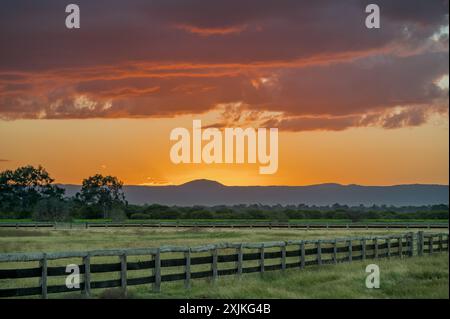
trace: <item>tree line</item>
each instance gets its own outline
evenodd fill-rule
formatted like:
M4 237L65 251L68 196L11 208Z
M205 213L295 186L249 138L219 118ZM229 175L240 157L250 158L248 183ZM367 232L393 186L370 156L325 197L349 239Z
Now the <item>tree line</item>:
M440 205L413 207L382 207L378 206L368 207L362 207L358 206L352 207L336 208L337 204L329 206L287 205L288 206L276 205L259 205L207 206L194 206L186 207L153 204L149 205L128 205L126 212L128 218L133 219L261 219L277 221L286 221L290 219L348 219L356 222L365 219L400 219L404 220L413 219L448 219L449 213L448 205Z
M404 206L400 207L380 205L366 206L350 206L338 204L322 206L300 204L296 205L241 205L195 206L185 207L154 204L140 205L131 205L126 200L123 188L123 182L116 177L97 174L84 179L79 192L73 197L65 197L65 190L54 183L54 180L43 167L24 166L13 170L7 170L0 172L0 218L31 218L38 221L68 221L76 218L83 219L98 219L102 218L116 220L135 219L265 219L281 221L292 219L349 219L355 221L366 219L448 219L449 209L447 204L423 206Z
M54 180L43 167L24 166L13 170L7 170L0 172L0 218L32 218L36 220L42 220L63 221L78 217L83 218L96 218L125 217L124 209L127 204L122 188L123 184L117 177L97 174L84 179L80 191L73 197L65 197L65 190L54 183Z

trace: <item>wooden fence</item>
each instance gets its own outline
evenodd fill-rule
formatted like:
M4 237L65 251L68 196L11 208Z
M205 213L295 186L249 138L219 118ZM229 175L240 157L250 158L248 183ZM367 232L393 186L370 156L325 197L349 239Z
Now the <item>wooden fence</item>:
M360 260L384 258L431 254L438 252L448 252L449 233L427 233L420 232L385 236L341 238L329 240L294 240L283 242L253 243L230 243L214 244L196 247L163 246L158 248L113 250L100 250L84 252L26 253L0 254L0 263L14 263L39 262L39 267L31 268L0 269L0 297L11 297L37 295L47 298L49 293L56 293L80 291L88 297L93 289L115 287L121 287L126 294L127 286L140 285L151 285L154 291L160 291L162 282L177 281L183 280L185 287L189 288L192 279L209 277L214 281L220 276L258 272L263 273L267 271L295 268L301 269L307 266L330 264ZM67 276L66 267L59 266L53 267L49 265L49 261L81 257L82 263L78 266L83 279L78 288L69 288L65 285L47 285L48 279L54 276ZM19 279L39 277L39 286L22 288L1 288L2 282ZM100 273L115 273L121 274L119 279L96 281L91 280L91 274ZM92 260L99 257L118 257L118 263L94 264ZM148 270L148 275L133 278L128 275L131 271ZM183 271L178 273L165 273L166 267L183 267ZM181 258L162 259L166 253L179 254ZM132 261L127 259L138 256L149 258L145 261ZM206 265L209 270L194 271L198 265ZM235 267L229 268L219 267L227 263L233 263ZM248 265L252 261L258 265ZM274 261L278 263L268 264Z
M262 228L270 229L275 228L303 229L305 230L312 229L410 229L449 229L449 223L438 222L432 223L404 222L392 222L384 223L380 222L374 223L365 223L357 222L353 223L313 222L238 222L234 223L226 222L199 222L177 221L155 222L142 222L141 223L133 222L120 223L114 222L103 223L103 222L69 223L35 222L6 223L0 222L0 228L30 228L77 229L100 228L192 228L196 227L201 228Z

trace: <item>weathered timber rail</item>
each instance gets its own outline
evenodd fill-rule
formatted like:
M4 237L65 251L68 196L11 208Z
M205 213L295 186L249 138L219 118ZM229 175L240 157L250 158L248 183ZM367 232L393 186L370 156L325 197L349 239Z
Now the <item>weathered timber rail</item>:
M220 276L278 270L293 268L301 269L307 266L330 264L360 260L397 257L402 258L408 256L432 254L449 250L449 233L425 233L421 231L417 233L408 233L385 236L358 237L315 240L294 240L278 242L256 243L231 243L213 244L195 247L163 246L156 248L101 250L74 252L36 253L22 253L0 254L0 263L16 263L39 262L39 267L29 268L0 269L0 297L11 297L39 295L46 299L49 293L58 293L80 291L88 297L91 293L91 289L121 287L126 294L127 286L138 285L151 285L154 291L160 291L162 282L183 280L185 287L189 288L192 279L209 277L214 281ZM69 288L64 284L48 285L49 278L65 276L60 280L65 284L66 267L48 265L51 261L68 259L81 257L82 261L78 266L83 279L78 288ZM24 278L39 278L39 287L1 288L8 280L16 280ZM120 279L93 281L91 276L96 273L119 273ZM118 257L118 263L94 264L93 260L99 257ZM141 277L128 277L129 272L138 270L148 270L148 275ZM164 270L170 267L183 267L183 271L178 273L168 273ZM180 254L180 258L162 259L165 253ZM138 256L149 258L144 261L132 261L127 259ZM195 271L199 264L209 266L208 270ZM235 263L232 268L219 267L227 263ZM252 260L258 265L247 265ZM268 264L275 260L277 264Z
M64 228L68 229L107 228L199 228L264 228L269 229L273 228L304 229L410 229L449 229L449 223L412 223L405 222L399 223L395 222L389 223L317 223L303 223L297 222L293 223L281 222L265 222L243 223L211 222L177 222L157 222L135 223L100 223L96 222L78 223L59 223L35 222L13 223L0 223L0 228L42 228L51 229Z

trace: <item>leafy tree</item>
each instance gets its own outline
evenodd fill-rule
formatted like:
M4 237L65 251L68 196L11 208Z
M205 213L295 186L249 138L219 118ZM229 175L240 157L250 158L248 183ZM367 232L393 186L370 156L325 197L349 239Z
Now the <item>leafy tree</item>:
M191 211L190 217L194 219L207 219L214 218L214 217L213 213L205 209L203 209L198 211L192 212Z
M122 222L126 220L127 218L125 211L120 207L114 206L116 207L113 207L110 213L110 218L111 218L113 222Z
M65 200L59 198L51 197L49 198L45 198L38 201L34 208L33 215L33 220L44 221L68 221L71 219L69 205Z
M15 171L7 170L0 173L0 209L3 211L20 212L21 217L29 217L35 205L42 199L48 199L53 198L58 199L62 199L65 190L53 184L54 180L42 166L36 168L30 165L17 168Z
M98 209L102 212L103 218L108 218L109 215L112 209L127 205L122 188L123 184L117 177L111 176L103 176L99 174L95 175L83 180L80 192L76 194L77 200L92 211L92 208Z

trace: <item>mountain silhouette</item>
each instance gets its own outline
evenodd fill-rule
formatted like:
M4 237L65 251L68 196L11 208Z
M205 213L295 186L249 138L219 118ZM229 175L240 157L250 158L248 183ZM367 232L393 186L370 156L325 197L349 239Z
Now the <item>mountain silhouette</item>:
M180 185L180 187L187 188L202 190L207 189L225 187L224 185L216 181L204 179L200 179L198 180L194 180Z
M335 203L350 205L375 205L414 206L440 204L449 204L449 185L412 184L406 185L382 186L343 185L331 183L306 186L227 186L215 181L202 179L175 186L135 186L127 185L123 187L128 202L132 204L150 204L155 203L169 205L189 206L196 205L233 205L237 204L294 205L300 204L313 205L331 205ZM73 196L81 187L77 185L61 185L66 191L66 196Z

